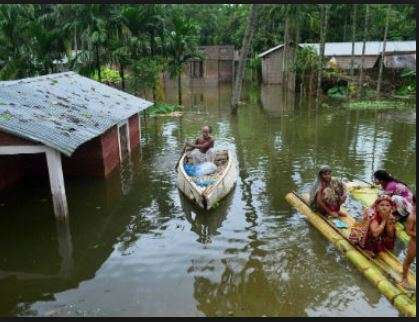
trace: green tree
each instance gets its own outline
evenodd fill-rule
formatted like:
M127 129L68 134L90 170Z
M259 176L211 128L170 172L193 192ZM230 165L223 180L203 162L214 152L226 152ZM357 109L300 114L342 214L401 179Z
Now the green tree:
M165 51L167 57L168 69L171 76L173 78L177 77L178 93L178 104L182 105L182 85L181 80L182 68L187 61L192 58L200 57L197 46L198 25L185 15L183 11L179 8L175 8L171 11L170 16L168 34L166 38Z

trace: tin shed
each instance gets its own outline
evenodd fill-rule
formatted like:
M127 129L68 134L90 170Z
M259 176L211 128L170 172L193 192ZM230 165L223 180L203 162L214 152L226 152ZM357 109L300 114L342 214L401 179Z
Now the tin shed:
M66 217L68 213L64 186L63 167L65 174L96 176L106 177L130 153L131 149L138 145L141 137L139 112L151 106L153 103L118 90L72 72L66 72L12 81L0 82L0 190L15 183L30 169L48 168L55 213L57 217ZM41 156L30 158L31 164L26 164L29 160L22 157L23 154L36 154Z

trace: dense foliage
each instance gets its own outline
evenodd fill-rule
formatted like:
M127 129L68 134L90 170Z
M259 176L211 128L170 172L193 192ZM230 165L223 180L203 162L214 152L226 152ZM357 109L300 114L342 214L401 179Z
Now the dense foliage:
M69 58L69 68L102 81L119 81L123 88L135 86L155 87L160 71L167 71L173 76L178 76L185 61L191 57L200 57L196 49L198 45L212 45L233 44L236 48L240 48L250 7L246 4L148 4L144 5L126 4L0 4L0 79L13 79L48 73L57 71L57 61ZM289 24L293 39L302 42L319 42L319 4L291 5L264 4L260 6L258 14L258 26L252 44L250 55L253 68L258 68L257 54L284 41L285 21ZM416 38L415 4L393 4L390 10L388 40L408 40ZM329 24L326 34L326 41L351 41L351 33L353 4L331 4L329 10ZM382 40L387 5L375 4L370 6L370 22L368 39ZM358 5L356 40L362 40L364 5ZM295 67L309 74L313 68L314 59L302 65L300 59L300 66ZM107 70L103 66L117 70L119 77ZM302 53L313 59L311 53Z

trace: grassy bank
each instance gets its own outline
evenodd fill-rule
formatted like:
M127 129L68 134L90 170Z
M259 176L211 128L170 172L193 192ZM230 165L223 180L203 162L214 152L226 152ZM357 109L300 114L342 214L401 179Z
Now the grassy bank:
M402 109L411 108L415 106L410 101L402 100L361 100L359 101L351 101L344 104L344 106L352 110L377 110L398 109Z

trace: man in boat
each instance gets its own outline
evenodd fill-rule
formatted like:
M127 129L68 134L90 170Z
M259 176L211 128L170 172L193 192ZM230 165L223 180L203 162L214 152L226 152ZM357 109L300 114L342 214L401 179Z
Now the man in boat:
M405 259L403 263L403 273L402 278L401 285L406 288L408 284L407 278L410 266L416 256L416 199L417 198L413 197L413 211L409 214L407 219L406 230L407 234L411 237L407 249L407 253Z
M192 158L192 163L196 165L205 162L214 162L215 156L214 143L214 139L210 135L212 131L211 126L204 126L202 129L202 136L196 139L194 143L186 142L186 144L189 148L188 157Z
M310 191L309 202L313 210L321 212L324 215L328 215L336 218L340 216L343 217L347 215L339 209L345 201L347 196L342 182L331 175L333 170L327 165L323 165L320 169L318 173L314 184Z

